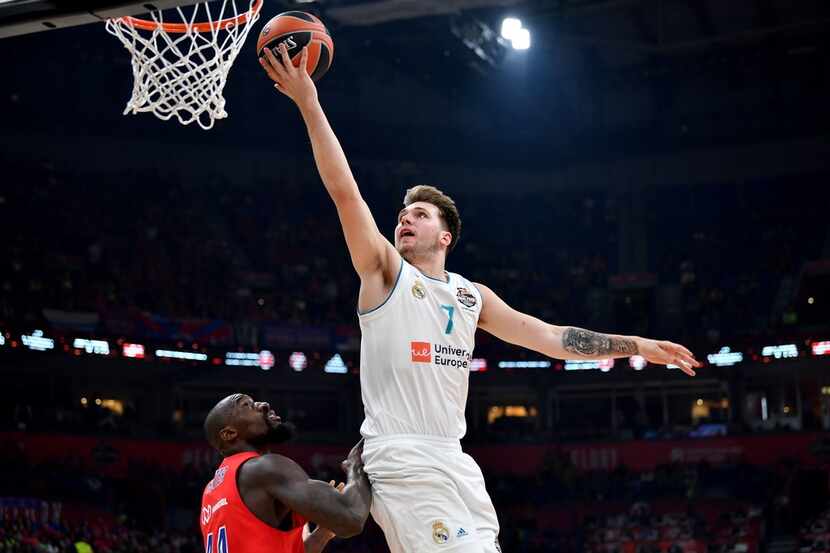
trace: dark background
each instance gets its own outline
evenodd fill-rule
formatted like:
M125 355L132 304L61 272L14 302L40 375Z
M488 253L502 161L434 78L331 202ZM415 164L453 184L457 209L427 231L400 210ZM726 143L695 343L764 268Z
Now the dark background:
M732 0L511 1L406 4L333 0L306 4L265 2L263 21L287 9L311 10L328 24L335 42L334 64L317 88L381 230L389 236L405 189L423 183L438 185L457 200L465 226L447 268L487 284L514 306L551 323L674 340L687 344L706 365L694 380L655 365L638 372L622 359L609 371L569 371L560 360L538 368L499 368L499 362L546 360L480 334L476 351L488 370L471 374L467 446L499 445L519 456L520 446L614 448L639 439L646 459L659 439L695 443L695 436L715 432L710 451L755 438L807 432L820 438L829 426L827 358L814 354L813 344L830 339L828 188L828 3L820 1ZM145 115L121 115L132 86L129 53L98 24L6 38L0 42L4 71L0 84L0 313L4 479L0 493L7 551L67 546L71 540L99 532L96 550L147 548L156 527L158 548L197 548L190 526L212 463L133 464L127 473L103 476L80 449L44 467L32 437L150 440L145 444L199 444L203 417L216 400L238 389L264 399L299 426L301 445L349 449L361 421L356 304L357 285L333 207L317 177L304 128L294 105L274 91L256 62L253 39L242 48L225 89L229 117L208 131ZM505 551L669 549L651 538L652 528L680 528L715 552L765 548L825 550L823 523L798 531L824 508L828 477L816 448L768 463L707 455L702 463L667 458L648 471L625 467L631 460L598 467L569 454L549 455L539 469L516 477L483 463L501 519ZM532 48L517 52L495 39L503 16L518 16L532 33ZM44 509L24 501L61 502L60 527L48 535L24 513ZM274 368L226 367L225 353L267 350L274 354ZM376 528L364 538L333 545L348 550L383 550ZM111 354L97 357L73 346L75 338L107 340ZM35 353L21 343L37 329L56 342L54 350ZM706 357L726 347L744 354L741 363L721 368ZM204 353L205 362L161 359L155 348ZM764 355L763 346L794 344L795 359ZM323 368L336 352L348 366L346 374L327 374ZM124 358L122 343L145 344L145 360ZM303 371L288 366L295 350L308 358ZM678 509L688 517L668 522L659 517ZM635 533L626 541L612 530L619 524ZM158 484L148 496L138 483L149 479ZM95 516L113 517L94 530ZM305 467L319 477L326 468Z

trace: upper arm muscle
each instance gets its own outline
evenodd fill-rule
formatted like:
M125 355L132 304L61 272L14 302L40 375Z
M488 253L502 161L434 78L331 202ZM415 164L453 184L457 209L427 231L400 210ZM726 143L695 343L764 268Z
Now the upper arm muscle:
M482 311L479 320L479 327L500 339L506 342L546 354L550 350L552 338L552 331L554 327L536 318L516 310L507 305L499 296L486 286L476 283L483 297Z
M399 260L398 254L394 247L380 232L365 200L358 195L337 199L336 206L354 268L361 278L379 273L387 274L396 271Z
M252 468L255 472L252 477L265 488L272 497L306 518L339 534L349 533L354 521L354 517L343 495L326 483L311 479L300 466L286 457L271 454L260 457Z

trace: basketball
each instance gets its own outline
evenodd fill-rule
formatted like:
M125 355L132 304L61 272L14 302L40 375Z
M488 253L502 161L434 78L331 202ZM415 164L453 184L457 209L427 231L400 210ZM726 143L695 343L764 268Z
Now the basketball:
M329 32L323 23L316 16L300 11L289 11L277 15L266 23L260 33L257 43L257 52L260 57L264 56L265 47L272 49L276 48L280 43L285 42L293 64L299 66L300 53L304 47L308 46L308 73L314 81L319 80L329 68L333 58L334 48L332 39Z

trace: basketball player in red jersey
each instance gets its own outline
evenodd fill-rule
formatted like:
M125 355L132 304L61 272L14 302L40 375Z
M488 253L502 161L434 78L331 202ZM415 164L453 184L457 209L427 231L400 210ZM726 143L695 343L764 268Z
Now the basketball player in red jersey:
M353 264L361 282L357 305L361 330L360 375L365 418L360 430L365 439L363 458L373 489L372 515L383 530L392 553L500 553L498 519L478 465L461 449L460 440L466 432L465 410L476 329L480 328L509 343L559 359L604 359L639 355L654 364L674 364L691 376L700 365L689 350L678 344L632 336L608 335L570 326L553 325L511 308L491 289L445 269L447 256L458 240L462 221L453 200L434 187L418 186L407 191L403 208L398 214L393 244L382 235L355 181L343 151L318 100L315 86L307 73L308 52L304 49L295 68L283 41L276 52L266 49L261 62L278 89L296 103L306 124L319 174L337 210Z
M256 402L245 394L233 394L220 401L207 415L204 425L206 435L211 445L225 458L203 492L200 522L206 553L320 553L332 536L351 537L361 532L371 505L371 489L361 461L362 441L353 448L343 466L347 476L347 483L336 488L324 482L311 479L299 465L287 457L267 452L270 446L288 440L293 433L293 428L278 417L266 402ZM308 520L317 523L318 529L309 533L305 527Z

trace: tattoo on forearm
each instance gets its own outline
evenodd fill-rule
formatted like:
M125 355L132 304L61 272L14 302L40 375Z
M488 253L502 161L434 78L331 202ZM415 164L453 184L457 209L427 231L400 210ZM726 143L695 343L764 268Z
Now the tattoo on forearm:
M572 353L587 356L614 354L635 355L639 352L634 340L624 338L614 337L604 334L573 327L569 327L565 329L562 338L562 343L565 350Z

